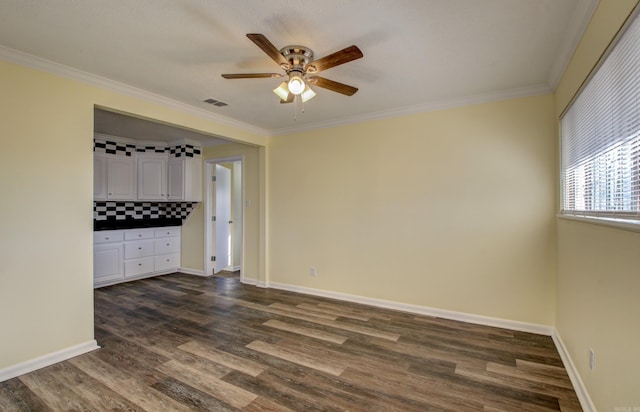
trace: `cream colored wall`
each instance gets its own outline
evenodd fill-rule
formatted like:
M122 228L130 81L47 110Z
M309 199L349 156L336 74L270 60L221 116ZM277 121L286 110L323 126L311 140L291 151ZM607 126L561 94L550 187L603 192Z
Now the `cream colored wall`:
M260 216L264 216L264 175L262 171L264 167L264 162L261 158L261 149L256 146L238 143L207 147L203 148L203 161L233 157L242 157L243 162L244 206L244 225L242 265L242 273L245 281L265 282L264 259L264 219ZM193 236L187 247L191 248L191 254L183 257L182 266L199 270L204 270L204 235ZM204 207L201 207L192 214L195 222L204 222ZM203 230L204 223L198 229ZM183 243L183 254L185 246ZM206 182L209 179L202 179Z
M93 339L92 238L92 149L94 104L218 135L263 145L265 138L180 111L122 94L0 61L0 140L0 209L0 366L1 370Z
M640 408L640 329L638 322L640 308L640 233L579 222L558 219L558 247L556 327L597 409L601 411L612 411L617 407L631 407ZM563 110L635 5L638 0L601 0L599 5L557 90L556 97L557 115ZM595 351L596 365L594 371L589 368L589 348Z
M553 96L546 95L369 122L272 138L267 150L268 170L268 265L269 281L525 322L552 325L554 316L555 229L555 132ZM317 267L317 277L309 276L310 267Z
M92 255L92 151L93 107L87 104L83 95L86 89L80 86L71 94L68 88L70 82L57 78L27 71L0 62L0 140L0 209L0 343L0 369L48 353L91 341L93 337Z

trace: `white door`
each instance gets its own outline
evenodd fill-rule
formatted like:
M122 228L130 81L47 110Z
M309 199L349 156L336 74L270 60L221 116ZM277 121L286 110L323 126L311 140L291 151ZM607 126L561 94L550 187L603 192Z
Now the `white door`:
M216 178L215 183L215 253L216 259L214 263L214 274L225 269L231 265L231 233L230 229L231 223L231 170L217 164L215 166L215 174Z

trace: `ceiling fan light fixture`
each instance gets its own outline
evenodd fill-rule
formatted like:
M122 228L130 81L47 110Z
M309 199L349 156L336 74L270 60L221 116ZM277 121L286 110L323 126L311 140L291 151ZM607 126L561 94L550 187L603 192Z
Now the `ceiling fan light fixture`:
M282 100L286 101L288 98L289 93L289 89L287 83L288 82L282 82L277 88L273 90L274 93L279 96Z
M288 90L295 95L299 95L300 94L304 91L306 86L302 78L299 74L295 73L297 74L290 74L290 78L288 84Z
M305 85L305 89L304 90L301 94L301 98L303 103L304 103L316 96L316 93L307 85Z

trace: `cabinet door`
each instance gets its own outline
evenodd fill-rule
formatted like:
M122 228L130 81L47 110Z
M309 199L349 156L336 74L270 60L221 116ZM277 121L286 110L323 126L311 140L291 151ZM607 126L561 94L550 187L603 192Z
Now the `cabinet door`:
M167 158L140 156L137 161L138 163L138 200L166 200L167 196Z
M168 161L168 200L184 200L184 163L183 159L177 158L173 158Z
M94 200L107 200L107 158L104 156L94 155Z
M185 158L184 177L184 201L198 202L202 201L202 163L200 158Z
M135 177L134 160L132 157L120 156L107 157L107 187L108 189L107 198L111 200L135 200Z
M113 244L102 244L94 246L94 285L98 285L102 283L117 281L123 278L123 248L122 243L117 243Z

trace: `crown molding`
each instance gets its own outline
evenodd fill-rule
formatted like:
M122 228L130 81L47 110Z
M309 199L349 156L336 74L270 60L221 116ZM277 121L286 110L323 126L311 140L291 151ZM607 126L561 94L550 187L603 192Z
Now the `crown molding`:
M119 93L138 98L170 108L185 113L204 118L229 126L234 127L263 136L272 135L267 130L217 114L209 112L203 109L172 99L141 89L81 70L0 45L0 60L2 60L63 77Z
M599 0L586 0L582 3L578 3L583 6L575 13L573 14L566 31L569 35L565 35L561 44L554 63L550 71L548 82L551 89L555 90L559 83L594 13L596 8L599 4Z
M278 129L274 130L269 136L283 135L325 128L358 123L369 121L435 111L480 104L525 97L528 97L552 93L554 91L546 84L510 89L474 95L439 101L435 101L414 105L406 106L375 112L333 119L329 121Z
M363 114L338 118L325 121L276 129L265 129L210 112L200 108L97 75L83 71L7 47L0 46L0 59L34 69L57 75L123 94L138 98L189 114L207 119L266 137L270 137L294 133L388 118L454 108L511 99L545 94L553 92L552 88L547 84L524 87L479 94L438 101L434 101ZM598 0L590 0L597 3Z

